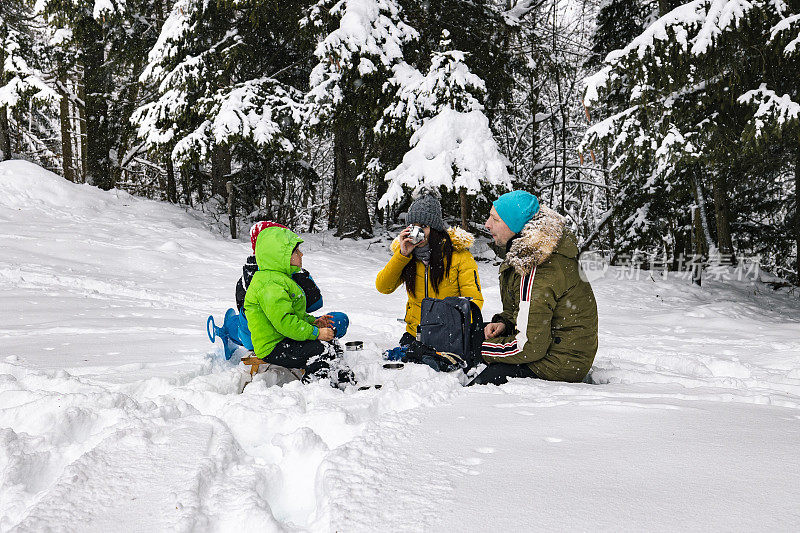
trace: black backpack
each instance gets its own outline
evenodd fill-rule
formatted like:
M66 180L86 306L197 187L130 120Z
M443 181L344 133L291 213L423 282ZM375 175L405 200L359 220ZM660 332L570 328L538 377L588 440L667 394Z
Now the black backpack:
M481 346L484 339L482 315L480 309L470 298L462 297L447 297L443 299L424 298L421 303L421 319L418 331L420 342L439 352L445 352L455 354L462 359L466 368L473 368L481 362Z

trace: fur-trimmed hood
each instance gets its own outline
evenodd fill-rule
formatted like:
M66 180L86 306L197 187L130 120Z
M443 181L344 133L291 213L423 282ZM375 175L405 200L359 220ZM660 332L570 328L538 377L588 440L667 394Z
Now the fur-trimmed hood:
M454 252L469 250L474 243L475 239L472 234L458 227L451 227L447 229L447 231L453 243L453 248ZM400 246L399 235L393 241L390 247L392 254L396 253Z
M536 215L523 228L519 235L513 242L509 251L506 256L506 260L518 273L525 274L531 272L535 266L543 263L554 253L558 253L567 257L576 258L578 251L574 236L566 227L566 219L555 211L542 205Z

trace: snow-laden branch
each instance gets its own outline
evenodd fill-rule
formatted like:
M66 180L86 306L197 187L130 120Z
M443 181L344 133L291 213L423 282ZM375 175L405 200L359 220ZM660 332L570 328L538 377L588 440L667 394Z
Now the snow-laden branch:
M399 16L400 10L399 4L394 0L321 0L311 8L308 18L302 20L303 25L322 26L326 17L338 18L339 26L319 42L314 53L320 62L312 69L310 77L310 89L305 97L313 107L307 118L309 125L316 124L341 104L346 90L340 86L344 73L356 71L361 79L377 72L379 68L391 69L395 64L403 61L403 45L419 37L416 30L402 21Z
M265 147L274 141L279 140L283 149L287 151L293 150L293 146L283 135L283 130L290 124L298 124L302 119L305 107L302 103L302 94L293 88L283 86L269 77L245 82L231 89L226 89L215 96L206 113L213 118L211 125L211 133L216 142L224 144L235 138L249 139L257 146Z
M127 7L126 0L92 0L91 5L93 18L99 20L107 16L115 14L125 14ZM35 0L33 7L33 13L44 13L53 4L59 3L59 8L64 8L63 4L71 4L71 7L78 10L87 8L85 0Z
M544 3L542 0L520 0L511 8L503 13L507 21L511 24L519 24L523 18L540 6Z
M758 107L753 116L756 136L761 136L768 120L773 120L778 129L790 122L800 120L800 103L793 101L788 94L780 96L772 90L768 89L766 84L761 84L759 89L749 91L739 97L737 101L743 104L757 105Z
M483 110L483 106L475 95L483 95L486 91L486 85L481 78L470 71L465 62L466 53L456 50L448 50L443 52L433 52L429 72L424 75L415 68L404 62L399 63L393 67L393 76L388 83L396 88L395 101L388 106L384 113L388 119L397 120L405 119L405 127L412 131L417 130L426 118L434 116L447 106L465 112L476 110ZM382 118L375 127L376 131L380 131L385 124Z
M115 13L122 14L125 12L126 6L125 0L95 0L93 8L93 18L100 19L104 17Z
M584 101L588 107L599 99L599 88L606 86L616 74L616 70L627 57L641 61L655 50L656 45L660 43L676 47L679 53L697 56L706 54L723 32L735 30L746 15L752 10L762 5L763 1L755 0L693 0L674 9L658 19L625 47L611 52L605 58L605 66L599 71L584 79L585 91Z
M794 39L791 40L784 49L784 54L789 55L797 51L800 46L800 14L796 14L783 19L772 28L770 40L775 40L778 34L790 31L794 25L796 28L797 34Z
M144 83L151 79L160 80L166 77L162 69L165 62L181 53L179 44L183 38L192 32L194 26L191 22L198 12L198 4L193 0L178 0L164 23L158 38L155 44L148 54L148 62L140 76L140 81Z
M449 190L466 189L467 193L473 195L480 192L482 182L507 188L511 188L511 178L506 167L511 163L501 153L489 126L489 121L481 111L461 112L448 108L426 121L411 138L412 149L406 153L401 164L395 169L386 174L386 178L390 183L388 191L380 200L379 207L384 208L401 200L406 195L403 186L410 188L416 194L423 190L433 190L443 187Z
M579 146L580 151L585 151L592 142L605 139L613 135L618 128L620 123L633 115L638 110L638 106L633 106L611 116L603 120L588 128L584 135L584 139Z
M53 103L59 101L61 96L45 82L43 73L29 65L25 58L21 55L20 36L19 32L8 28L5 37L0 43L0 48L5 54L3 65L3 71L8 81L0 87L0 107L16 107L22 98L29 94L36 101Z

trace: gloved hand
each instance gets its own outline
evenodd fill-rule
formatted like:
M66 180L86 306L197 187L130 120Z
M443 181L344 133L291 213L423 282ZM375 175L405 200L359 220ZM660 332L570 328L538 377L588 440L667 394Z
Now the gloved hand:
M406 346L397 347L384 351L383 354L384 359L391 361L399 361L403 359L406 355L408 347Z

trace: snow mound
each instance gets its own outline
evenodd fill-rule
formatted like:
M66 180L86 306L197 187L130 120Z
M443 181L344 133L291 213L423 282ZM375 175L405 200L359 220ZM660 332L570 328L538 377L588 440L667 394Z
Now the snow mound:
M108 193L86 184L75 184L30 162L19 160L0 162L0 206L15 209L43 208L45 207L93 212L108 208L111 197ZM128 193L120 192L117 194L126 195Z

